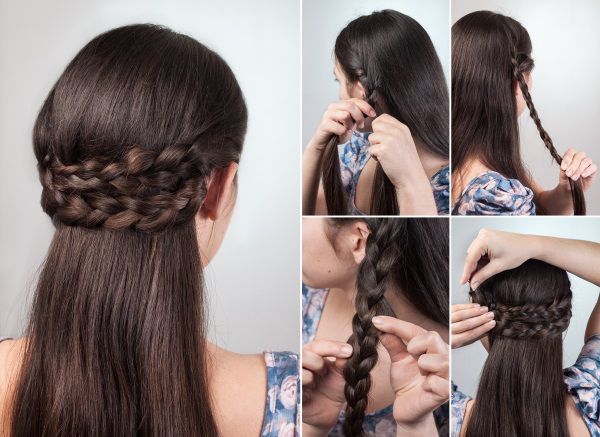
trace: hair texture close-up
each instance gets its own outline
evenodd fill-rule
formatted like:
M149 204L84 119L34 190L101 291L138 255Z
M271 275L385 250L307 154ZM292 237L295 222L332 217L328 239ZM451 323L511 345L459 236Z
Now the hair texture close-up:
M341 31L336 40L334 54L349 83L361 83L365 90L365 99L379 115L387 113L406 125L415 139L421 143L428 151L445 159L449 157L448 122L448 91L442 67L430 37L422 26L413 18L393 10L384 10L356 18ZM328 215L346 215L348 199L341 180L338 148L339 138L334 135L325 148L322 165L322 178ZM397 215L399 211L395 189L378 162L373 184L370 214L375 215Z
M534 66L531 40L527 31L518 21L503 15L487 11L477 11L464 16L452 26L452 88L452 163L453 181L459 180L459 186L467 182L460 180L469 159L480 159L484 165L506 177L516 179L531 188L531 176L522 162L515 90L518 85L541 138L554 161L560 166L562 158L556 149L549 134L543 127L529 91L525 76L531 72ZM586 215L586 206L580 179L574 182L569 178L575 215ZM540 213L545 212L536 204Z
M357 278L357 294L355 300L356 313L352 320L353 333L348 341L354 352L344 369L346 408L343 430L347 436L364 436L363 421L368 404L371 385L370 373L377 363L379 338L378 331L372 324L372 318L377 315L395 316L393 311L385 296L386 291L399 292L409 300L421 314L442 325L448 325L448 266L449 248L447 219L391 218L367 218L362 220L368 225L370 233L367 239L364 258L359 267ZM336 228L348 223L354 219L329 219Z
M34 149L43 188L41 201L43 209L52 217L56 230L38 280L27 335L27 344L11 417L12 436L154 436L217 435L207 382L203 277L194 218L203 202L210 174L240 159L247 121L247 109L239 85L225 61L194 39L160 26L145 24L116 28L94 38L70 62L50 92L39 113L33 132Z
M482 283L477 290L470 292L472 301L488 307L494 314L496 325L488 334L490 344L488 357L481 374L476 398L466 430L466 437L515 437L519 436L542 437L568 437L565 400L567 393L562 370L563 334L570 322L572 293L569 278L564 270L538 260L530 260L515 269L503 271Z

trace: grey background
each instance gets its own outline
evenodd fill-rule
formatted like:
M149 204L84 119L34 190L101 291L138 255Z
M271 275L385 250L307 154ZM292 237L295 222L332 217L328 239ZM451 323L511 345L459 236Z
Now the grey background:
M453 217L451 227L451 298L452 304L468 302L468 285L460 286L459 282L463 267L466 250L481 228L486 228L521 233L545 235L600 242L600 218L584 217L520 217L491 217L481 218ZM570 274L573 294L573 315L563 343L564 347L563 363L566 368L574 363L583 345L585 329L589 317L598 297L599 288L592 284ZM452 350L452 377L454 381L464 393L475 396L480 373L487 353L479 341L467 346Z
M468 13L478 10L489 10L513 17L527 29L532 41L535 64L533 75L532 97L544 127L550 135L561 156L569 147L586 152L596 163L600 165L600 150L596 126L600 117L600 59L597 55L600 51L600 3L596 0L579 0L575 2L560 0L452 0L452 23ZM558 181L558 167L553 161L540 138L534 123L526 110L520 118L522 156L535 179L545 188L554 188ZM600 215L600 177L586 194L589 215Z
M447 81L449 77L450 54L449 41L449 0L372 0L368 1L356 0L331 0L327 1L311 0L303 0L302 19L302 139L304 147L313 134L327 105L338 100L338 85L334 80L333 70L334 66L333 52L335 40L339 33L349 22L358 17L381 9L394 9L411 17L421 24L430 36L442 64Z
M194 37L223 56L237 76L249 107L249 128L240 170L238 201L229 232L219 253L206 271L210 307L210 336L221 345L239 352L258 352L265 349L298 351L300 342L299 315L299 249L300 227L299 180L299 96L300 4L295 1L261 0L242 2L233 0L207 1L91 1L59 0L50 2L0 0L0 199L2 206L0 227L0 336L20 336L25 323L37 267L44 257L53 232L50 221L39 205L41 187L38 181L30 135L34 120L46 95L67 64L81 47L97 34L120 25L143 22L163 24Z

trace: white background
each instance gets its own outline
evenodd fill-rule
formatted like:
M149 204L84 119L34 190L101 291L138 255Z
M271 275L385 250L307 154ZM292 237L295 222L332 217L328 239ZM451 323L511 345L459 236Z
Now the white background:
M543 125L551 137L558 152L562 155L568 147L585 151L596 163L600 165L600 150L597 126L600 119L600 29L600 2L596 0L579 0L575 2L560 0L452 0L452 23L468 13L478 10L489 10L507 15L517 20L527 29L532 41L532 55L536 65L533 71L532 97ZM553 188L557 185L559 170L540 138L534 123L526 109L520 119L522 155L534 178L545 188ZM600 176L593 187L586 194L588 215L600 215Z
M600 242L600 218L584 217L521 217L489 217L483 218L453 217L451 228L451 304L468 302L468 285L459 286L466 250L481 228L486 228L514 232L554 236ZM564 350L563 361L564 367L571 366L575 361L583 345L585 330L589 316L598 298L599 288L569 273L573 292L572 307L573 315L564 340ZM475 396L480 373L487 353L479 341L468 346L452 350L452 378L462 392Z
M209 1L79 1L75 0L35 1L0 0L0 205L0 336L19 336L24 328L36 270L46 253L53 231L50 221L39 205L41 191L32 150L31 131L37 113L48 92L67 64L84 44L101 32L126 24L148 22L165 25L195 38L223 56L238 78L249 108L249 128L240 170L238 202L230 230L219 253L206 272L210 304L210 336L221 345L239 352L259 352L265 349L297 351L300 343L299 322L299 251L300 219L299 196L299 96L300 4L296 1L261 0L245 2L231 0Z
M359 16L369 14L376 10L394 9L415 19L428 33L439 56L447 81L449 77L450 52L449 45L449 0L372 0L368 1L356 0L333 1L303 0L302 21L302 104L302 139L304 147L314 132L327 105L338 100L338 84L334 80L333 70L334 66L334 52L335 39L343 28L351 21Z

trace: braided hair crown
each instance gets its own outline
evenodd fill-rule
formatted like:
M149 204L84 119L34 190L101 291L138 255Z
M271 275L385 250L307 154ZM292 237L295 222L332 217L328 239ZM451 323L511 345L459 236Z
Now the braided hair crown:
M247 110L237 80L224 60L196 40L160 26L146 24L126 26L110 31L89 42L71 62L52 89L39 113L34 130L34 147L42 189L41 206L54 221L73 226L119 230L127 229L150 233L157 232L191 221L201 206L207 191L207 183L214 170L225 168L230 162L239 162L246 130Z
M572 313L571 309L572 293L566 271L537 260L529 260L520 267L503 272L487 280L476 290L471 290L470 294L472 301L488 307L494 313L495 327L490 331L489 336L492 341L497 337L516 339L537 339L548 337L560 336L568 328Z

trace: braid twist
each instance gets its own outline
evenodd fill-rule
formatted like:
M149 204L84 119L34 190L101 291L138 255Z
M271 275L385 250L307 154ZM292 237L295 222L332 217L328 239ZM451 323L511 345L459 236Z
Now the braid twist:
M552 157L559 166L562 164L562 157L557 151L548 133L543 127L529 91L523 74L533 68L533 60L528 56L521 54L517 54L517 50L514 46L511 56L512 71L514 79L517 81L529 111L530 115L534 122L541 138ZM570 190L573 198L574 212L575 215L586 215L586 210L585 199L581 183L581 179L574 181L569 178Z
M129 148L120 160L96 157L73 164L64 164L58 157L47 154L38 166L43 189L41 202L44 212L66 224L88 227L103 227L111 229L133 229L146 232L158 232L170 226L174 226L192 219L200 206L206 193L205 178L208 172L208 165L201 160L198 145L175 144L168 146L159 152L136 146Z
M523 339L538 338L561 335L569 325L571 314L571 304L572 294L569 290L567 294L556 298L551 304L534 304L530 303L514 306L507 305L494 301L493 292L470 291L471 300L486 306L494 313L495 326L489 334L493 337L499 336L517 339Z
M357 282L358 288L355 302L356 312L352 321L353 334L347 342L353 346L354 352L344 369L344 377L346 382L344 392L347 403L343 426L343 430L346 436L359 437L364 436L363 421L368 404L368 397L371 386L371 378L370 373L377 363L378 359L377 347L379 340L378 330L372 325L372 318L378 315L394 315L393 311L384 296L388 283L389 274L399 255L398 245L391 243L396 239L391 234L402 230L390 220L374 219L366 219L372 231L367 240L365 257L360 267Z

